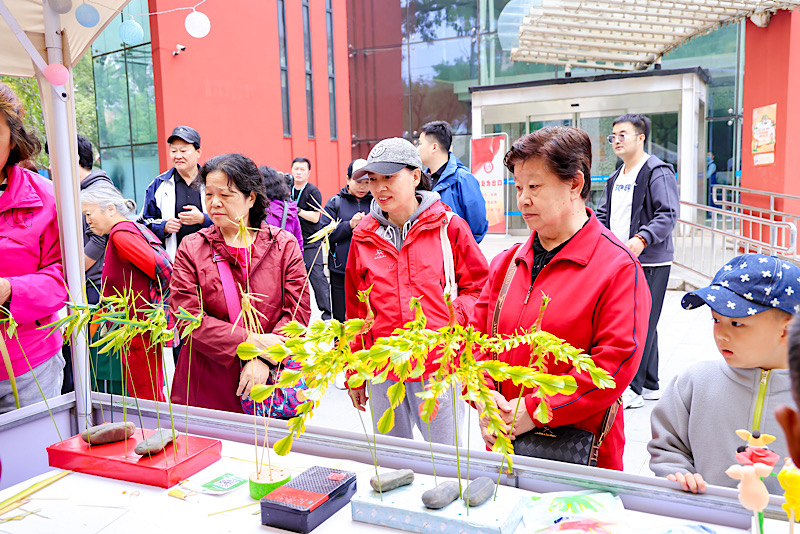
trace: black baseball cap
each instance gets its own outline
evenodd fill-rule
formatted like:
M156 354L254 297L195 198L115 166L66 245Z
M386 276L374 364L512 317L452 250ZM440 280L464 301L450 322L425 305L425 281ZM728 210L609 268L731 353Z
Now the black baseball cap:
M168 143L172 143L174 139L178 138L190 144L200 146L201 139L199 133L194 129L188 126L177 126L173 131L171 135L168 139Z

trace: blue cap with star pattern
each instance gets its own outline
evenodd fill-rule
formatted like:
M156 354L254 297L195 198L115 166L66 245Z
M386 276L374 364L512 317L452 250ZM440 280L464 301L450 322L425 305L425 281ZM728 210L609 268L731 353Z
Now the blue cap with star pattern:
M780 309L793 315L800 313L800 267L778 257L751 253L738 256L729 261L714 277L710 286L687 293L681 301L683 308L692 309L706 304L719 314L728 317L743 317L757 314L772 308Z

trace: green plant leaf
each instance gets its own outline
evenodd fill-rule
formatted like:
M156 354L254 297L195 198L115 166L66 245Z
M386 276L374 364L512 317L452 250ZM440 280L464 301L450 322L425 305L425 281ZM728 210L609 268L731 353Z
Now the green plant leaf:
M552 418L552 411L549 405L543 398L539 403L533 414L535 419L541 423L544 424L548 423Z
M419 414L421 418L424 422L429 423L435 419L438 413L440 403L436 397L427 398L423 403L419 405Z
M257 348L254 344L247 342L241 342L237 347L236 351L237 355L240 359L244 361L248 361L254 359L264 352Z
M278 441L274 444L273 449L278 455L283 456L287 455L291 449L293 444L294 434L290 434Z
M395 408L400 405L403 401L406 393L405 386L403 382L397 382L390 386L387 391L387 396L392 408Z
M378 422L377 428L379 432L384 433L384 434L390 431L394 426L395 420L395 416L394 411L390 406L384 413Z
M249 395L251 399L255 402L259 403L264 401L272 394L275 389L275 385L267 385L257 384L252 387Z

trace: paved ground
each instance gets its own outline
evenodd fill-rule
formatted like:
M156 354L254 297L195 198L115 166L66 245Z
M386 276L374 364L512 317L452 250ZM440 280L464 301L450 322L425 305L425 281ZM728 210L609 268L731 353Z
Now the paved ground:
M681 309L680 300L684 293L680 291L668 291L659 325L660 379L665 384L679 371L693 362L720 357L712 337L712 323L710 313L706 307L689 311ZM625 470L642 474L650 474L646 445L650 437L649 416L656 401L646 401L643 408L625 410L625 430L627 442L624 457ZM363 432L362 422L357 411L353 408L345 392L333 388L328 391L310 424ZM505 236L487 236L480 246L489 260L514 243L523 241L525 237ZM462 433L468 431L470 448L484 449L478 428L476 411L470 409L470 419ZM313 305L312 319L319 319L319 313ZM367 414L363 419L363 424L369 429L370 421ZM675 278L680 281L681 273L677 272Z

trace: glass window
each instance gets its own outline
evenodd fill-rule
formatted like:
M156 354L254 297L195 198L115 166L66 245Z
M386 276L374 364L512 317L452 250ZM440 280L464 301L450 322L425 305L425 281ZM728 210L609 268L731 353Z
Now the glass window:
M130 143L130 118L128 102L128 88L125 55L125 51L119 51L94 58L94 65L95 91L98 120L98 133L100 147L121 145Z
M286 32L285 27L285 4L284 0L278 0L277 4L278 8L278 30L279 44L280 64L282 68L287 66Z
M307 73L305 78L306 84L307 117L308 133L308 138L315 138L314 121L313 91L312 77L310 73Z
M308 138L315 138L314 114L312 66L311 46L310 39L310 17L308 0L303 0L302 8L304 40L305 73L307 113L307 118Z
M475 33L478 25L478 2L474 0L457 0L444 2L440 0L407 0L404 12L405 17L403 34L409 43L426 42L444 38L461 37Z
M105 148L100 148L101 167L112 180L114 184L122 193L125 198L136 199L136 190L134 182L134 178L131 146L121 146L123 147ZM137 199L137 208L139 207L139 202Z
M119 28L123 21L130 20L132 14L135 21L143 28L144 34L144 43L150 42L150 21L147 15L149 8L147 0L131 0L129 4L125 7L125 15L120 15L114 18L104 30L98 36L91 46L91 52L94 56L123 49L125 45L119 37Z
M154 84L151 45L149 44L126 50L126 56L128 79L128 90L132 143L137 144L157 141L156 137L157 133L155 106L155 91Z
M283 136L291 136L291 122L289 108L288 74L287 69L281 69L281 85L282 107Z
M287 137L291 136L291 123L289 102L288 79L288 66L286 36L285 11L285 0L278 0L277 4L278 8L278 32L279 42L281 95L282 111L283 135Z
M137 209L141 212L144 206L143 205L146 188L160 172L158 157L158 147L156 143L151 144L137 145L133 146L133 169L135 197L130 197L135 199L137 203Z
M310 17L308 1L304 0L302 8L304 40L304 50L305 68L307 72L311 70L312 66L310 34Z
M735 88L737 80L737 58L740 52L738 45L739 35L739 25L729 25L702 36L682 45L665 56L662 61L663 68L668 69L701 66L709 70L711 80L708 90L707 112L709 117L726 117L738 114L738 107L735 101Z
M409 45L410 65L410 120L412 132L417 131L425 123L435 120L444 120L450 123L455 134L471 134L471 101L469 87L477 84L478 68L477 45L471 37L461 38Z
M337 123L336 108L335 85L335 81L333 77L329 77L328 84L329 101L330 119L330 132L331 140L337 139Z
M326 7L327 44L328 72L329 113L330 123L330 136L332 140L337 139L336 99L335 84L334 46L333 35L332 9L330 0L326 0Z

